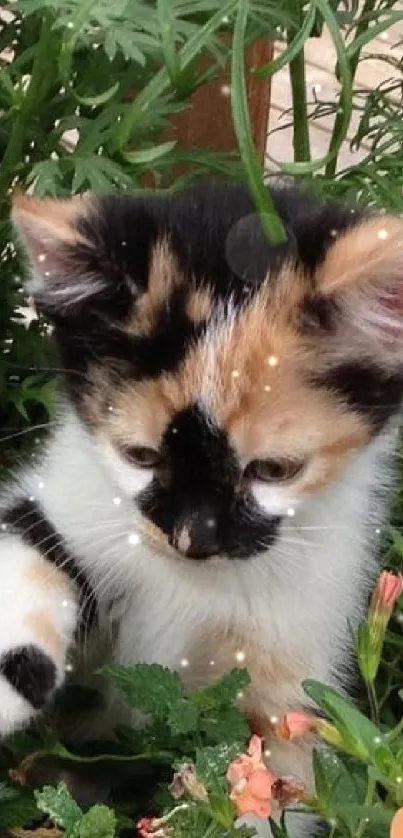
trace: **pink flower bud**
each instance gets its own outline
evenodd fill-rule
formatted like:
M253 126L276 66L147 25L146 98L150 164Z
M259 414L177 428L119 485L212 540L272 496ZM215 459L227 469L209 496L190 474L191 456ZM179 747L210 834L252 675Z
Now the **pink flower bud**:
M390 834L390 838L403 838L403 808L400 808L394 816L392 820Z
M289 740L302 737L316 729L317 722L317 718L302 711L298 712L292 712L286 713L282 721L275 728L276 734L280 739Z
M403 591L403 578L402 574L397 574L387 571L383 571L379 579L378 584L373 595L370 608L370 612L377 611L386 614L390 614Z

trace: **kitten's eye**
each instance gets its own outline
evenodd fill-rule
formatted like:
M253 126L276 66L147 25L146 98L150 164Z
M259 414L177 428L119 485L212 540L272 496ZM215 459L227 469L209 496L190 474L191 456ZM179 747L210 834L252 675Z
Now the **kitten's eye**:
M150 447L132 446L133 447L124 448L122 453L129 462L134 465L141 468L155 468L161 461L161 455L159 451Z
M257 480L268 483L280 483L289 481L298 475L304 469L305 462L301 460L281 459L262 459L260 460L255 460L249 463L245 470L245 476L251 480Z

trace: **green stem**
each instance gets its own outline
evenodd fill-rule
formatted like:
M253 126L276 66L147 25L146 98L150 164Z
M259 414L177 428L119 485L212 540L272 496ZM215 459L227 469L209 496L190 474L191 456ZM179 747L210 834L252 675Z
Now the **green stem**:
M91 756L84 756L72 753L62 745L58 744L51 748L39 750L25 757L16 769L12 772L16 779L26 774L38 760L48 758L56 758L76 763L85 764L95 764L105 762L132 763L148 761L167 762L171 765L174 760L175 756L172 752L166 751L148 751L133 755L115 754L102 754Z
M294 158L295 162L310 161L311 159L306 89L305 62L304 45L289 64L289 70L292 94L293 114L293 136ZM287 41L289 47L295 38L295 27L290 27L287 32ZM303 25L303 17L301 13L301 8L299 2L297 3L299 20L299 26Z
M48 755L58 757L72 762L90 764L94 764L102 762L136 762L151 761L172 762L174 759L174 753L167 751L146 751L135 755L113 754L101 754L87 757L72 753L63 746L58 745L46 753Z
M403 716L402 718L399 722L391 731L387 736L388 741L389 743L395 741L403 732Z
M339 98L339 106L334 124L329 146L329 154L335 149L337 149L337 153L333 155L326 165L325 173L326 177L333 178L336 172L338 157L338 151L341 145L340 136L343 130L344 118L344 111L343 107L344 101L344 90L342 86ZM355 38L359 37L368 29L370 22L370 15L376 4L376 0L365 0L363 11L357 26ZM349 60L351 79L353 83L359 61L361 50L357 50ZM368 18L364 17L368 14Z
M379 709L377 697L375 687L373 682L366 681L366 687L370 705L371 719L378 727L380 722L379 717Z
M373 803L373 800L376 789L376 780L370 777L369 776L365 799L363 805L365 807L371 807ZM368 821L366 818L362 818L359 822L356 832L355 838L362 838L368 825Z
M244 56L245 44L245 35L248 17L249 5L249 0L239 0L238 9L234 32L231 71L231 98L233 122L241 156L248 178L250 186L260 217L261 223L269 241L273 245L280 245L286 240L286 236L283 224L277 214L270 193L263 180L263 175L253 138L248 106Z

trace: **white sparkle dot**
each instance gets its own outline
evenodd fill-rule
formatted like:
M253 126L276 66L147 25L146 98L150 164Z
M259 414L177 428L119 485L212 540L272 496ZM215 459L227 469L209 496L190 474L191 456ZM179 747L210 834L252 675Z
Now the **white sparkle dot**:
M331 229L329 233L329 235L333 238L337 237L338 234L338 230L336 229Z
M276 716L274 715L270 717L270 721L271 725L274 725L278 724L279 720L280 719Z
M45 271L44 274L44 275L48 277L49 275L50 277L50 273L49 271Z
M180 660L180 666L183 668L187 668L189 666L189 662L188 659L184 658Z
M378 536L381 532L381 529L380 528L376 528L375 531L375 532Z
M294 509L290 507L287 511L287 515L290 517L294 517L295 515L295 509Z
M67 24L67 28L72 29L74 26L73 22L71 21L70 20Z
M388 39L388 32L386 31L383 32L379 34L381 35L379 37L383 40L387 41Z
M378 231L378 238L384 240L387 238L388 238L388 234L387 230L383 229L382 229Z
M121 498L119 497L114 497L113 500L113 502L115 506L119 506L121 503Z
M403 781L403 780L402 776L398 776L397 778L396 776L396 783L401 784Z
M1 525L1 529L2 531L6 531L7 529L7 525L6 523L2 523Z
M215 661L213 660L210 661L210 666L214 666L215 665Z
M229 17L228 15L224 15L222 18L222 23L226 24L229 23Z
M62 607L65 608L69 607L70 603L68 600L63 600L62 603Z
M210 518L206 520L206 524L207 528L212 529L215 527L216 523L216 522L214 518Z
M220 90L223 96L229 96L231 91L231 89L229 85L227 84L223 84L222 86L221 84Z
M171 430L172 434L176 434L178 433L178 429L175 427L174 426Z
M321 92L322 88L322 85L319 83L314 83L312 87L314 93L318 93Z
M111 406L108 406L108 410L109 412L113 412L114 410L113 406L109 405Z
M31 502L34 502L35 500L35 498L32 494L29 498L30 503Z
M237 371L236 369L232 371L232 377L234 378L238 378L240 374L238 370Z
M270 749L266 749L264 752L264 756L268 759L270 758L272 753Z
M380 736L376 736L373 741L375 745L380 744L381 744L382 740Z
M127 242L126 240L122 240L121 242L121 246L123 247L127 246Z
M128 537L128 541L130 545L135 546L139 544L141 540L139 535L136 533L130 533Z
M43 489L45 484L44 483L41 479L38 483L38 487L39 489Z
M267 362L269 366L274 368L275 367L278 365L278 357L274 355L270 355L267 360Z
M40 262L44 262L46 259L46 254L42 253L41 252L38 256L38 261Z
M246 658L245 652L241 650L240 650L236 652L235 657L238 662L244 662Z
M240 700L244 697L244 695L243 691L239 691L237 694L237 699Z
M266 392L270 392L271 390L271 386L269 385L265 385L264 389Z
M74 667L73 666L71 663L67 663L65 667L65 671L68 673L74 672L73 671Z

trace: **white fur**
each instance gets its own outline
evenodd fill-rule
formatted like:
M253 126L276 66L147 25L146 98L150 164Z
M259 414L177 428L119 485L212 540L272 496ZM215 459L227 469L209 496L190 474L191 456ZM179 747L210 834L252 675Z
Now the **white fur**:
M57 686L64 682L67 650L72 640L77 618L77 608L73 591L69 591L69 586L61 588L52 584L52 574L56 570L49 564L49 584L43 585L28 572L35 569L38 558L34 550L22 544L18 537L5 533L0 540L1 585L0 594L0 660L3 654L18 647L30 645L38 646L54 661L57 671ZM14 691L6 679L0 675L0 734L7 733L26 724L35 714L31 705ZM34 628L29 619L36 614L45 615L61 640L61 647L55 652L53 646L47 644L46 637L40 637L40 644Z
M376 530L384 514L384 501L374 498L374 482L384 479L383 462L396 440L394 429L374 442L352 461L338 482L316 499L295 508L295 515L284 520L280 539L272 549L247 561L216 558L202 563L181 559L168 550L163 553L149 542L131 494L138 485L135 475L127 483L120 464L114 461L111 478L110 459L100 457L98 445L71 411L53 438L40 469L21 472L16 490L35 497L82 565L101 602L101 613L108 614L108 604L119 595L122 618L114 656L121 662L154 661L179 670L186 649L205 627L237 621L241 625L253 624L262 647L297 661L304 676L335 683L333 661L342 666L349 641L349 622L357 622L376 571L373 546L377 539ZM6 541L0 545L0 558L5 557L0 598L0 628L1 648L27 642L22 620L30 594L23 589L18 569L28 551L21 543ZM273 714L298 704L304 699L298 681L287 686L281 680L261 699ZM275 768L286 773L307 773L304 761L289 764L293 749L277 751ZM11 727L24 720L20 701L16 696L15 711L2 711L0 730L6 730L8 717L12 718ZM1 684L0 705L10 708L10 690ZM59 619L53 604L37 600L35 605L53 609L55 620ZM297 827L298 838L305 833L304 828ZM11 594L21 586L22 595Z

